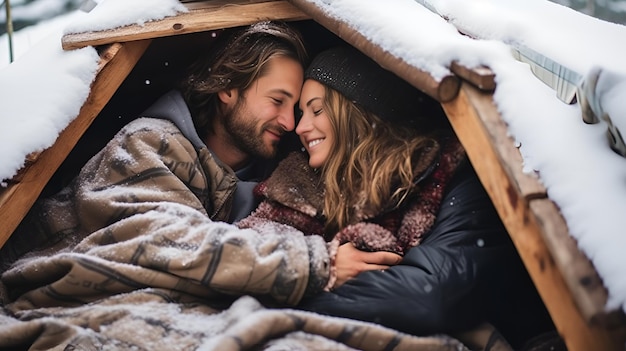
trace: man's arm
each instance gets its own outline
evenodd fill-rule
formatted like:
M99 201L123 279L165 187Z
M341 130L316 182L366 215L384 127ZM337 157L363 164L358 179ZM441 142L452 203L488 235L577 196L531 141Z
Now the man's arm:
M329 275L329 260L325 242L320 237L306 237L299 232L285 227L270 227L243 230L227 223L212 221L205 210L217 212L227 204L226 193L232 188L223 186L229 179L207 169L194 148L168 121L148 120L142 126L139 121L123 131L99 154L86 165L77 180L74 194L69 196L78 221L77 231L69 241L77 240L62 252L22 261L19 266L6 272L1 279L13 291L30 290L22 298L43 305L54 305L65 299L69 301L84 301L143 288L160 288L205 297L220 293L232 295L250 294L268 296L281 303L296 304L305 293L320 291ZM67 222L63 217L72 213L62 213L54 219L61 225ZM46 291L56 291L54 297Z

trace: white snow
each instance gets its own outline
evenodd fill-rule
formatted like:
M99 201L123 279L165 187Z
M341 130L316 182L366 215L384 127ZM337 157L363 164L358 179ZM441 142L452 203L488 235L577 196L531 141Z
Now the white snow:
M559 206L573 236L594 264L609 292L608 309L626 308L626 276L620 270L626 266L626 256L620 253L626 246L626 236L622 231L626 224L626 159L613 152L607 144L605 123L590 125L583 123L578 104L568 105L557 99L555 92L535 77L526 65L513 59L509 45L524 45L584 75L598 66L612 73L599 82L598 91L602 92L601 105L622 132L626 132L626 30L624 26L599 20L545 0L425 0L438 14L432 12L413 0L310 0L331 15L348 23L384 49L439 79L446 74L451 61L456 60L467 66L488 65L496 74L498 87L494 95L498 108L509 127L509 131L521 147L525 170L538 172L552 200ZM11 64L6 63L6 34L0 40L0 180L12 177L21 166L27 154L50 146L60 132L77 114L88 93L89 84L95 75L97 56L92 47L63 53L60 40L62 33L105 29L162 18L183 10L177 0L105 0L89 14L78 12L19 31L14 38L17 61ZM457 28L481 40L458 35Z
M188 12L187 8L177 0L160 0L156 1L150 0L107 0L101 2L85 16L80 19L69 24L65 29L65 33L78 33L83 32L104 30L134 24L142 25L149 21L162 19L166 17L175 15L180 12Z
M99 58L94 48L89 47L74 51L63 51L60 44L61 31L54 27L49 27L46 31L47 35L31 47L17 60L0 71L0 155L0 181L10 178L23 166L25 157L32 152L40 151L52 145L61 131L77 116L83 103L89 94L89 87L95 76Z

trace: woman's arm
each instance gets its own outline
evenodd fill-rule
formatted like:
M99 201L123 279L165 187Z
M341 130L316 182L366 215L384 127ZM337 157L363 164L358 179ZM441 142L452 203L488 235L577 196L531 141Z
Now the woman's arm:
M469 166L463 166L451 182L432 230L420 245L411 249L399 264L384 270L364 272L333 291L324 293L301 303L300 308L320 313L378 323L408 333L420 335L465 330L485 320L495 322L498 314L507 313L517 309L523 314L544 309L523 310L534 297L534 289L501 222L481 184ZM536 322L540 321L546 314L537 313ZM523 318L519 316L509 315L508 319ZM526 325L529 330L536 326Z

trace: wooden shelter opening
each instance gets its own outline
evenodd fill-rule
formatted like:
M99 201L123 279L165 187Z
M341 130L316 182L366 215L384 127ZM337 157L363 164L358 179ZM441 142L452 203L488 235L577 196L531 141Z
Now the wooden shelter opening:
M0 215L5 225L0 230L0 247L5 242L38 197L56 193L74 177L85 162L105 145L120 128L136 117L162 94L173 87L185 68L214 38L214 34L225 28L247 24L262 19L288 20L302 32L311 57L321 50L345 42L356 47L393 72L441 102L451 125L466 149L471 161L500 215L559 332L570 350L623 350L626 337L626 319L622 311L605 311L607 292L592 264L578 248L556 206L536 178L522 172L522 158L512 141L493 101L494 77L488 68L471 69L452 63L450 69L454 74L437 81L385 52L346 24L329 17L309 1L214 1L206 8L199 1L189 8L199 10L161 21L140 30L132 26L99 34L67 36L62 43L66 49L87 45L96 45L101 55L101 67L91 92L79 115L58 138L54 146L31 157L25 168L11 180L8 187L0 190ZM254 10L252 15L239 11L223 11L225 3L236 3ZM298 142L291 138L286 143ZM220 11L218 16L207 17Z

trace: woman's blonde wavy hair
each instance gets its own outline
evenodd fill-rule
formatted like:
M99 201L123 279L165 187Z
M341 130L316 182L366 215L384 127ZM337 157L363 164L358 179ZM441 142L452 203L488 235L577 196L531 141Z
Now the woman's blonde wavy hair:
M434 146L436 142L432 137L418 134L415 129L385 122L375 115L365 110L334 89L326 86L323 106L332 126L335 137L332 150L321 171L323 181L325 185L325 195L324 212L326 219L326 234L332 235L349 224L353 224L363 219L360 214L366 217L372 217L384 211L401 206L414 187L415 169L416 156L420 154L420 150Z

